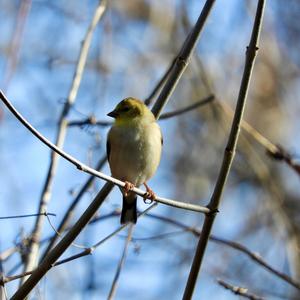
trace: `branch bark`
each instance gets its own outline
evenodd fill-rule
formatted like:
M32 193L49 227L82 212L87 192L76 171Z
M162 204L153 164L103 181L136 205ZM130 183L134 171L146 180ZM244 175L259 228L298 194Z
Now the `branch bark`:
M113 300L115 296L117 289L118 281L123 267L125 262L128 250L128 248L132 238L133 229L133 225L131 225L128 230L128 234L124 247L122 255L118 264L118 265L115 276L114 277L110 291L108 296L108 300Z
M251 293L249 293L247 288L240 287L238 286L234 286L220 279L218 279L217 282L226 289L230 290L233 293L239 296L252 300L265 300L265 298L255 295Z
M234 157L244 109L246 101L248 89L255 58L258 48L257 46L260 32L265 2L264 0L259 0L258 2L255 20L249 45L246 52L246 60L237 103L231 129L227 145L225 149L223 161L211 199L208 205L212 212L206 215L203 226L202 231L196 250L183 297L184 300L188 300L192 298L200 269L209 237L219 205L224 188L231 166Z
M63 108L59 119L56 140L55 144L58 148L62 148L64 143L67 129L67 116L71 108L75 101L81 81L87 58L93 34L94 31L106 8L106 0L100 1L96 9L93 17L88 29L81 48L76 68L70 89L67 99ZM48 204L50 200L54 176L55 176L58 164L59 156L56 152L51 152L50 164L42 192L38 211L40 215L37 218L32 232L27 256L25 261L24 272L31 270L36 266L38 260L39 244L40 239L44 222L44 218L43 214L47 209ZM21 279L21 284L27 279L25 278Z

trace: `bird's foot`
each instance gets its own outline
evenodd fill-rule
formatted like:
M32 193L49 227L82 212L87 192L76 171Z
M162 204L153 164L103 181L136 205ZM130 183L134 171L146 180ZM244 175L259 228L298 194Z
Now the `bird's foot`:
M124 195L127 196L130 191L136 186L130 182L126 181L123 183L125 183L124 190Z
M150 187L145 183L144 182L145 189L146 187L146 192L143 197L144 202L147 204L151 204L156 198L156 196L152 189L150 189Z

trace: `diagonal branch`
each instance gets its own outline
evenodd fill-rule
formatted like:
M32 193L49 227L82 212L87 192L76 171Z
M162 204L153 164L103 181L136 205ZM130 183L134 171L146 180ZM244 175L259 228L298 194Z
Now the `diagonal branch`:
M50 266L49 265L49 269L74 260L88 255L92 254L95 249L96 249L104 243L109 240L123 230L128 227L128 223L119 227L111 233L104 238L102 239L92 246L87 248L84 250L74 255L68 257L64 259L57 261ZM4 284L9 282L23 277L29 275L34 274L35 270L16 275L4 277L1 282L1 280L0 279L0 284ZM153 204L138 215L138 219L145 215L150 211L158 205L155 203Z
M117 286L119 278L127 256L128 248L132 238L133 228L133 226L132 223L128 230L128 236L127 236L123 251L121 258L118 264L117 270L113 280L111 288L108 296L108 300L113 300L115 296L117 290Z
M67 99L63 108L59 119L56 139L55 143L57 147L62 148L65 140L67 125L67 116L71 108L75 101L82 77L93 34L94 31L106 8L106 0L98 2L99 4L95 11L94 15L88 29L82 45L73 79ZM40 241L44 220L44 216L42 215L47 209L48 203L50 200L53 181L57 169L59 156L56 152L51 152L51 156L49 168L41 195L39 207L39 212L40 214L37 218L31 236L31 238L28 250L28 254L25 261L24 270L26 272L33 269L37 263L39 247L39 239Z
M219 284L226 289L230 290L233 293L239 296L252 300L265 300L265 298L255 295L251 293L249 293L247 288L240 287L238 286L234 286L220 279L217 280L218 284Z
M265 261L259 254L252 251L248 248L240 243L222 238L214 235L210 235L209 240L229 247L238 251L239 251L247 256L252 260L264 268L277 277L288 283L300 291L300 282L292 278L286 274L276 269ZM189 226L182 223L177 220L151 213L148 213L147 216L148 217L168 223L187 231L193 234L197 237L200 237L201 233L201 230L194 227Z
M257 46L260 32L265 1L263 0L259 0L258 2L255 20L249 45L246 52L246 60L237 103L235 112L230 133L225 151L223 160L212 196L208 206L211 210L211 213L207 214L205 218L202 230L192 264L187 283L184 292L183 299L187 300L192 298L197 279L209 237L219 205L223 191L231 166L234 157L244 109L251 76L255 58L258 49Z
M92 181L93 183L95 177L91 175L86 182L81 188L77 195L68 208L65 214L58 227L57 231L59 232L63 232L66 228L74 213L74 211L77 205L84 194L92 184ZM47 247L44 251L41 257L40 261L42 261L51 249L57 240L59 236L55 234L51 239ZM95 170L101 170L106 161L106 154L104 157L100 159L96 166Z
M174 65L169 74L168 79L161 92L157 100L152 109L155 116L159 116L164 107L167 103L169 99L174 91L179 81L189 62L189 60L197 43L206 21L211 10L215 0L207 0L195 25L193 29L186 39L180 52L175 61Z

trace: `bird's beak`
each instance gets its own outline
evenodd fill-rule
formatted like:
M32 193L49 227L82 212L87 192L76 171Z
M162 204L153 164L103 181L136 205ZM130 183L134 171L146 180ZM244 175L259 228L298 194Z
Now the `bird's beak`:
M113 118L117 118L119 114L118 114L116 110L114 110L110 112L106 115Z

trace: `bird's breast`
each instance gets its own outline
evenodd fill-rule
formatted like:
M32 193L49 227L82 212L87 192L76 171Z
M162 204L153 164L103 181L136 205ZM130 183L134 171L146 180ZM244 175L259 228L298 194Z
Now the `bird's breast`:
M155 123L133 127L113 127L110 132L110 155L109 159L112 175L120 180L129 181L138 186L147 181L155 172L159 164L161 153L161 134L159 126Z

